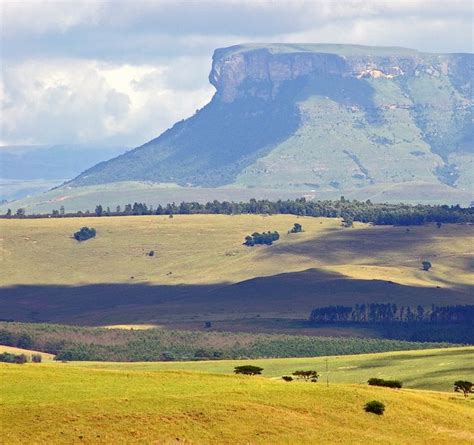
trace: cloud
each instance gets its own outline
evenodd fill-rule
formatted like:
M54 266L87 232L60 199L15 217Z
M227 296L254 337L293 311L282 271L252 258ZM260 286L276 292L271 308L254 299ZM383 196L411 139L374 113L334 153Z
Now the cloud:
M212 88L189 90L174 90L167 88L165 81L159 86L145 81L152 73L161 71L153 66L136 66L103 64L96 61L58 59L54 60L31 60L5 69L2 82L3 100L3 128L2 141L6 144L20 144L83 143L101 141L112 144L138 145L154 137L184 116L189 116L212 96Z
M207 80L212 53L215 48L250 42L324 42L404 46L432 52L472 52L472 2L468 0L345 0L275 1L229 0L145 1L119 0L57 1L0 0L1 10L2 78L0 92L3 107L2 132L0 139L3 143L53 143L99 141L129 144L139 144L156 136L175 122L190 115L208 101L214 92Z

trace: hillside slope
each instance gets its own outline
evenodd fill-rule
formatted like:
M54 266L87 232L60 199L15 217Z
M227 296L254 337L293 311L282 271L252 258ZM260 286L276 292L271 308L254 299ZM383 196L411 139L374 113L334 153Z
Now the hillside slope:
M457 395L411 390L394 390L357 385L331 385L276 381L260 377L244 377L186 372L137 372L78 368L71 364L0 365L0 380L8 383L2 390L2 405L0 413L3 440L7 443L150 443L289 444L327 443L376 444L469 444L474 438L474 412L472 402ZM375 399L386 403L386 413L380 417L363 411L364 404Z
M473 146L472 107L472 74L474 59L473 54L428 54L402 48L368 47L345 45L244 45L215 50L210 78L217 91L211 102L189 119L179 122L159 137L132 151L87 170L69 184L74 187L124 181L150 181L191 186L214 187L228 185L284 190L325 191L353 190L378 185L409 183L415 188L428 184L435 187L444 184L463 190L472 190Z

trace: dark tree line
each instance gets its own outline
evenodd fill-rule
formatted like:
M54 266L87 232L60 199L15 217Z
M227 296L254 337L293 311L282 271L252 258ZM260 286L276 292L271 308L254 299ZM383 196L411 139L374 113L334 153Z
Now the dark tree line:
M7 212L3 217L8 218L26 218L85 216L159 215L191 214L289 214L305 216L342 218L345 225L349 227L355 221L380 225L421 225L427 223L436 223L439 229L442 223L474 223L474 207L464 208L457 205L452 206L444 205L421 205L373 203L369 200L365 201L348 200L341 196L341 200L308 201L304 198L293 200L281 200L275 201L251 199L247 202L214 201L205 203L191 202L171 203L164 206L159 205L155 208L144 203L127 204L123 209L119 206L112 210L101 205L96 206L95 212L83 211L67 214L63 208L48 215L26 215L22 208L20 213Z
M385 323L389 322L410 323L429 323L440 324L447 323L464 324L469 325L473 323L474 317L474 305L438 306L432 305L430 309L426 309L420 305L413 308L409 306L399 306L389 303L374 303L370 304L356 304L355 307L343 306L330 306L313 309L308 320L314 323L345 323L349 322L354 323Z

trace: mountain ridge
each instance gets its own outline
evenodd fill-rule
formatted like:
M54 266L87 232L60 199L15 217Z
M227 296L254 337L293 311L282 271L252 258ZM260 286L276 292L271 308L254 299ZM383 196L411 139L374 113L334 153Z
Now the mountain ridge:
M356 190L375 184L417 183L442 184L461 190L472 190L473 147L472 140L472 77L474 58L472 54L431 54L405 48L318 44L252 44L216 49L208 81L217 89L213 99L193 116L177 123L158 137L123 155L95 166L68 183L71 187L126 181L149 181L190 187L214 187L229 186L286 190Z

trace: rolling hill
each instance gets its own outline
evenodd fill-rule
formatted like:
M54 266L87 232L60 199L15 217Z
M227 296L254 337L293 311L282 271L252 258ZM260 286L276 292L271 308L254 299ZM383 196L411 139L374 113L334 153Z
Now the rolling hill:
M116 363L111 365L113 369L102 369L96 364L60 363L43 363L20 365L0 364L0 379L8 384L3 386L0 413L3 440L10 444L23 443L220 443L225 444L268 443L280 444L335 443L364 444L368 442L384 444L390 443L433 444L472 443L474 412L471 400L464 400L462 395L409 389L395 390L358 384L332 383L327 387L324 383L285 382L279 379L226 375L214 373L168 370L154 371L151 363L144 365L144 370ZM379 416L363 412L363 405L374 398L386 404L385 415ZM364 367L365 361L371 373L377 373L376 357L359 356L358 366ZM390 369L390 357L386 356L383 371L396 378L400 368ZM449 349L445 358L441 350L433 353L441 360L451 360ZM422 362L423 353L415 353ZM292 365L302 366L301 359ZM412 360L406 352L406 362ZM230 367L236 363L221 363Z
M23 321L48 321L95 325L142 323L166 325L178 328L202 329L206 320L212 320L215 327L222 330L299 332L308 326L292 325L292 320L306 320L314 307L336 304L376 303L385 302L416 306L472 304L472 225L445 225L438 229L434 224L408 228L403 227L372 226L358 222L353 229L342 228L339 219L303 217L288 215L175 215L173 219L165 216L0 220L3 265L0 275L3 286L0 290L0 310L2 318ZM245 236L256 231L278 230L283 236L273 246L248 248L242 245ZM97 238L78 244L70 235L83 226L94 226L97 231ZM297 220L305 232L291 235L286 233ZM427 258L434 265L428 273L421 270L421 262ZM319 330L308 329L312 335L325 334ZM146 255L152 250L156 253L153 257Z

